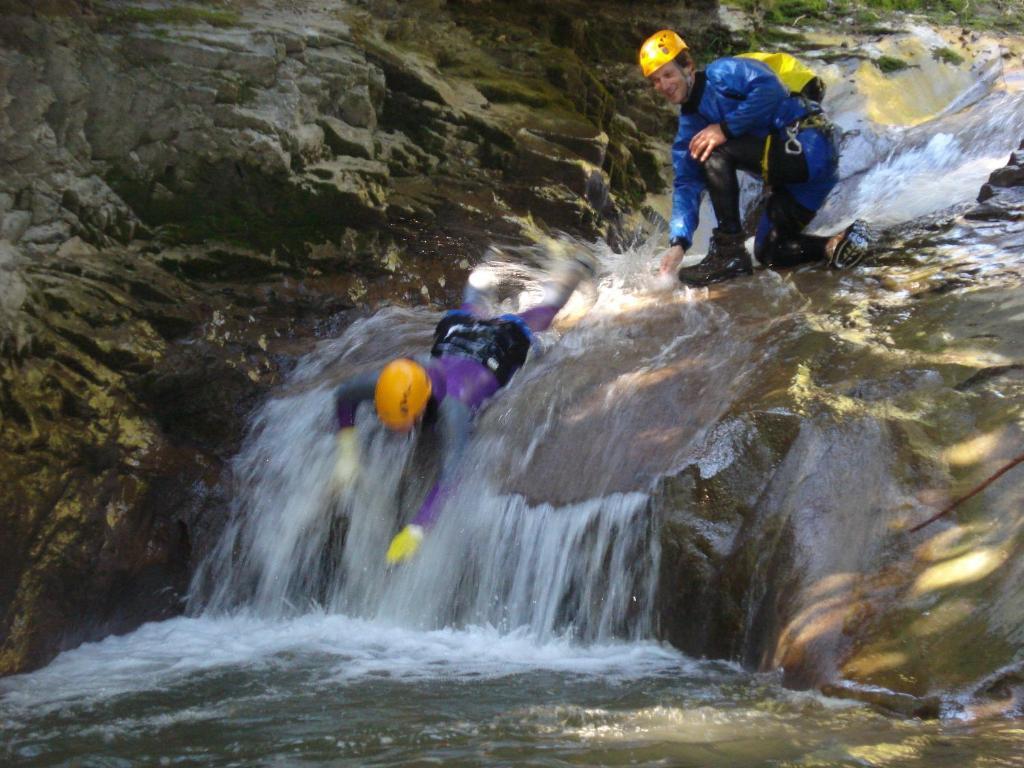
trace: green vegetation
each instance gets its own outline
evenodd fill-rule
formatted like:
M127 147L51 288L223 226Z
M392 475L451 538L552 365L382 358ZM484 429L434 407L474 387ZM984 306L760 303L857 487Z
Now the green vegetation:
M884 11L899 11L928 14L941 13L948 13L963 14L971 5L970 0L861 0L866 6Z
M964 57L951 48L945 47L933 49L932 54L934 59L943 63L955 66L961 65L964 61Z
M797 25L801 22L810 19L823 19L830 11L829 3L825 0L729 0L729 4L746 12L752 20L755 32L759 39L764 28L779 25ZM833 9L830 15L834 15L840 11Z
M887 55L883 55L872 61L881 72L888 74L909 68L909 64L901 59Z
M996 28L1008 30L1024 31L1024 0L984 0L980 3L969 0L725 0L729 4L744 11L753 19L755 40L768 42L767 31L779 25L794 26L812 22L832 21L837 17L850 17L860 27L884 26L886 15L899 12L923 15L938 24L957 24L973 28Z
M534 83L524 82L509 78L503 80L493 79L476 83L478 90L490 101L496 103L518 103L537 108L545 108L561 98L561 93L550 96L544 93Z
M158 9L131 7L114 9L109 7L100 9L101 16L113 22L147 24L185 24L189 25L203 23L216 27L230 27L239 25L240 16L236 11L228 9L217 9L193 5L183 5L174 7Z

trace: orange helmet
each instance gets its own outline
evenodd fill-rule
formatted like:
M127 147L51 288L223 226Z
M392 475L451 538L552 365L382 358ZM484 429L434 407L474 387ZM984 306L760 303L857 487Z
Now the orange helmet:
M675 59L677 55L688 47L682 38L675 31L664 29L646 39L639 51L639 61L644 77L648 77L663 65Z
M380 420L389 428L395 431L407 431L412 428L427 406L432 390L430 379L424 367L409 359L401 358L393 361L383 368L377 380L375 391L375 405Z

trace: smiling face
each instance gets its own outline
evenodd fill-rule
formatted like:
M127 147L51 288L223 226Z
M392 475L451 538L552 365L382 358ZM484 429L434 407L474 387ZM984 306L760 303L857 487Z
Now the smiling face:
M672 104L679 105L686 101L692 85L692 77L690 71L683 69L673 61L663 65L653 72L648 78L655 90L663 96Z

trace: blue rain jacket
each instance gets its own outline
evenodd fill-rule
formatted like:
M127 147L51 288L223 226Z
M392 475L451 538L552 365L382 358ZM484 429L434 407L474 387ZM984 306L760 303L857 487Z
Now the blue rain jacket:
M720 58L710 64L694 84L694 91L681 109L678 130L672 149L674 172L673 205L669 238L682 241L688 249L697 226L701 194L706 185L702 164L690 157L689 144L694 135L710 124L720 123L727 138L749 135L765 137L808 115L810 110L802 99L793 97L777 77L766 65L750 58ZM821 130L808 128L799 131L798 138L804 149L809 175L808 182L783 185L802 206L812 211L818 210L837 181L837 153L831 138ZM784 140L784 133L777 140Z

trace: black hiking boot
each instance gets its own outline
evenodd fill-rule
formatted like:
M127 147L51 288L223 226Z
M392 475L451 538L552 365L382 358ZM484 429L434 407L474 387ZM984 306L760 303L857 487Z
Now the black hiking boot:
M870 244L870 235L866 223L861 220L855 220L846 230L830 239L826 245L825 253L830 267L834 269L851 269L861 262L867 254Z
M678 273L679 281L692 286L704 286L730 279L742 275L750 275L753 271L751 258L744 245L745 237L742 233L724 233L714 229L707 257L694 266L681 268Z

